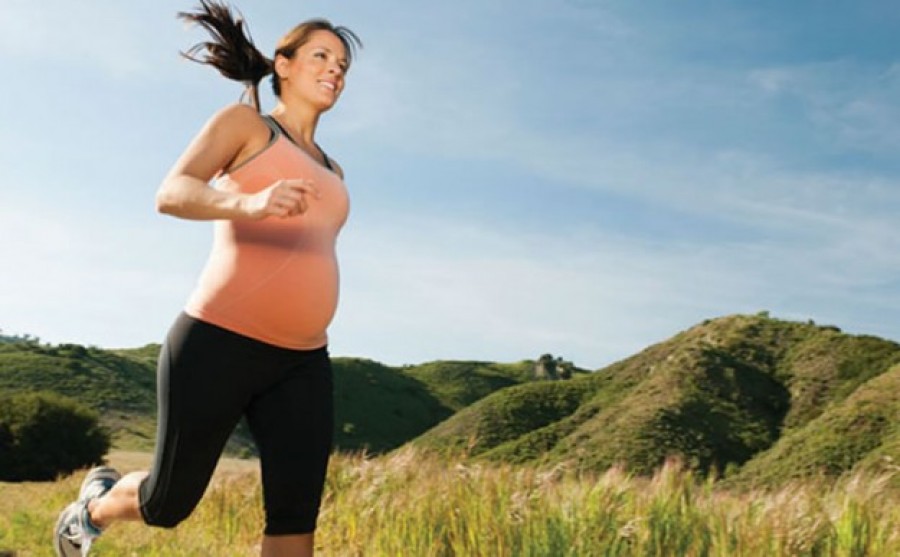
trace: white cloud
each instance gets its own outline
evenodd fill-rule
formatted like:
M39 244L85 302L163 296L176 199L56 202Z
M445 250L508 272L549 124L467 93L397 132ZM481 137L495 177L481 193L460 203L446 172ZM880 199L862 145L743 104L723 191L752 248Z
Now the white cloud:
M134 346L160 341L194 282L194 276L205 251L204 240L178 226L159 224L149 228L112 215L78 214L8 196L0 207L0 258L6 263L0 278L0 305L3 309L0 326L6 331L36 335L49 342L72 342L110 346Z
M900 190L891 172L817 168L804 162L822 145L793 145L778 133L817 133L825 145L883 152L894 146L897 72L842 61L805 67L779 67L754 70L678 67L654 78L574 75L565 87L584 87L594 98L573 108L593 123L589 132L564 126L532 126L515 87L527 80L512 67L468 66L464 57L446 57L439 69L428 64L429 47L393 52L389 62L376 57L352 85L378 101L358 112L375 111L373 137L403 152L438 153L464 161L487 156L562 186L614 193L746 229L746 239L730 242L713 235L690 246L662 238L656 246L631 238L611 237L599 229L575 251L551 235L522 239L545 256L519 252L497 229L487 228L457 240L474 251L466 255L454 252L454 242L429 237L458 231L459 224L406 223L400 229L420 231L414 237L392 230L372 231L365 247L350 245L346 256L351 285L338 327L352 339L410 337L402 350L382 356L389 361L465 356L455 350L517 358L555 349L592 366L625 355L709 316L766 309L787 317L830 321L854 329L897 337L900 331L878 317L899 303L890 293L900 267ZM699 123L715 138L781 120L776 105L780 94L797 96L803 109L787 127L760 133L760 143L697 144L688 132L620 138L605 129L602 119L620 116L610 111L622 110L652 131L654 121L641 121L641 108L707 107L710 113ZM379 292L396 292L387 299L366 296L352 284L356 280ZM542 97L553 100L559 83L547 81ZM493 69L508 89L490 88ZM374 342L359 351L378 355L381 344ZM352 131L367 134L364 125Z
M900 148L900 131L895 124L900 118L900 72L898 63L888 66L860 63L848 58L831 61L757 69L749 73L748 79L768 93L789 96L801 103L806 116L818 130L821 141L847 152L870 152L878 154L893 154Z
M831 225L849 231L874 218L886 229L898 230L889 207L900 206L900 193L889 174L807 170L794 161L807 159L814 145L790 147L790 139L766 134L766 142L741 146L694 144L689 133L623 138L605 130L602 119L619 117L609 110L630 110L636 125L653 126L653 121L640 121L642 107L709 107L709 116L701 123L712 135L739 134L741 126L759 126L759 121L779 119L772 111L773 96L791 94L803 100L805 114L798 114L797 130L804 130L806 117L826 142L837 148L888 150L900 146L900 134L892 124L899 119L900 70L867 67L845 61L796 67L763 68L746 73L741 70L684 67L665 72L660 83L644 77L574 75L566 82L535 83L511 65L482 62L469 49L445 45L451 53L440 66L427 62L436 55L427 44L420 49L401 49L369 52L350 86L359 88L360 94L341 107L333 122L351 134L368 134L373 140L413 155L419 152L463 161L484 158L504 163L562 185L612 192L662 206L803 234L824 233ZM569 109L581 112L585 120L599 121L587 131L550 123L531 125L521 97L527 82L529 88L543 88L548 109L555 109L556 89L585 89L593 98ZM504 48L480 43L479 48L492 52L492 59L504 60Z
M37 2L26 0L1 0L0 5L0 58L25 61L42 69L42 78L49 78L49 73L56 71L57 63L64 63L68 66L103 71L116 78L125 79L130 78L151 79L159 75L160 60L174 60L178 53L169 44L183 49L183 44L175 42L182 27L174 19L176 11L189 7L177 2L127 3L108 0L74 3L61 0L44 0Z

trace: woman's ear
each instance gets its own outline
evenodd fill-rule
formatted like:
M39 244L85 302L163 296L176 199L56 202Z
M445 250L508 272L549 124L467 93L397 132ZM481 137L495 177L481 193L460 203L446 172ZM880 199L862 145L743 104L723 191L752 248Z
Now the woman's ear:
M289 68L290 59L280 54L275 56L274 65L274 70L279 80L286 80Z

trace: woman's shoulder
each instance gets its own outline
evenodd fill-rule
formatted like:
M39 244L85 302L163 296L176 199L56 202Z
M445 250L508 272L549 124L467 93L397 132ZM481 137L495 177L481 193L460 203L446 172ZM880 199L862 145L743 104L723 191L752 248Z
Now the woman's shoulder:
M217 133L237 134L244 133L253 133L258 129L268 129L261 116L256 109L246 104L239 103L235 103L223 107L210 117L207 123L208 128L215 129Z

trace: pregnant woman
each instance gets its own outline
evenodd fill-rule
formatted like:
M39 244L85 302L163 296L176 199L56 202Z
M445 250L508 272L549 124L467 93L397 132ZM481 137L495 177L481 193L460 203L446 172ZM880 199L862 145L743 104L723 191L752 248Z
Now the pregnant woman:
M271 59L261 54L227 6L204 0L196 11L178 15L209 30L213 41L196 45L185 56L217 68L224 76L247 84L250 103L228 106L212 116L169 171L156 194L158 211L183 219L215 221L213 248L196 288L165 339L158 365L158 429L153 469L121 476L110 467L95 468L85 477L78 500L61 512L54 537L58 556L86 556L93 541L113 523L130 519L170 529L189 516L203 495L228 437L242 417L246 417L260 455L266 521L261 553L265 557L310 556L332 441L333 419L331 366L327 348L327 328L337 308L338 270L334 244L348 213L348 197L341 167L320 148L315 139L319 116L338 102L358 39L352 31L320 19L302 22L281 39ZM277 104L268 114L261 114L257 86L269 73Z

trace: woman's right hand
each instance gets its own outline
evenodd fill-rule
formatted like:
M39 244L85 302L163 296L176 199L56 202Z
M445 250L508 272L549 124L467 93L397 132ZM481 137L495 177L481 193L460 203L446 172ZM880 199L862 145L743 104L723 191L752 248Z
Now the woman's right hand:
M295 179L297 180L279 180L270 186L244 198L241 205L244 213L247 217L256 220L272 217L286 218L301 215L309 209L309 198L318 199L319 192L311 180Z
M248 218L258 220L269 217L287 218L303 214L309 209L311 199L318 199L321 195L312 181L303 179L285 179L276 182L264 189L243 199L242 208Z

